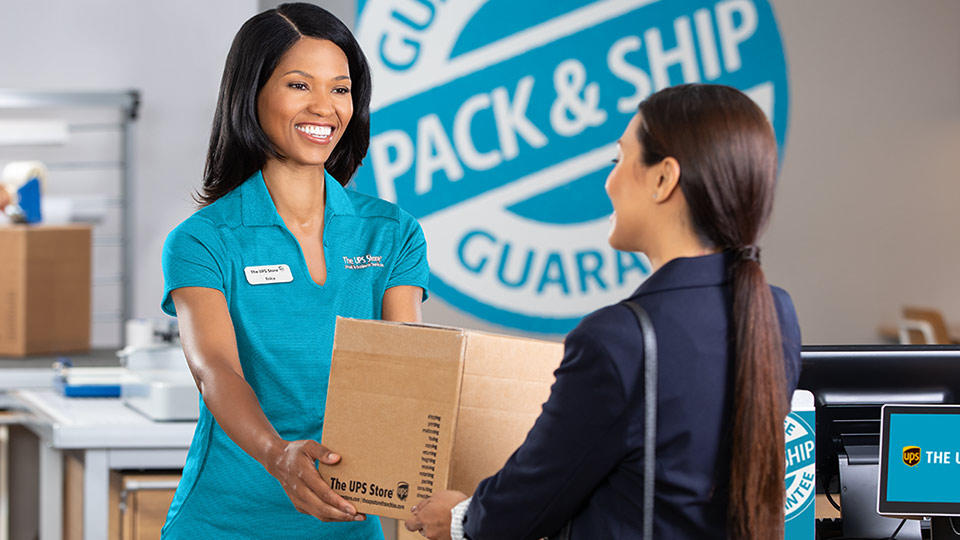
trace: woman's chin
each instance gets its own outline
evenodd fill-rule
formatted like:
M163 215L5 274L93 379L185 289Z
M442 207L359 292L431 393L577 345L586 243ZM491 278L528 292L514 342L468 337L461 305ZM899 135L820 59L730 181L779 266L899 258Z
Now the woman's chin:
M617 235L615 230L612 228L608 236L608 244L614 249L620 251L631 251L624 241Z
M615 250L626 252L639 252L643 251L635 236L626 234L622 231L617 229L616 224L612 223L608 236L608 244Z

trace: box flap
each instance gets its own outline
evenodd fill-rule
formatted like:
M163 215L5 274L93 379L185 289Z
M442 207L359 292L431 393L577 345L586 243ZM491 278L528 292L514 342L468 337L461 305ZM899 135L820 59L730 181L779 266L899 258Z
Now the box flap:
M495 335L478 332L468 332L460 401L454 444L450 487L471 494L480 481L500 469L509 457L523 441L542 409L542 405L549 396L554 377L553 373L562 360L563 350L562 343Z

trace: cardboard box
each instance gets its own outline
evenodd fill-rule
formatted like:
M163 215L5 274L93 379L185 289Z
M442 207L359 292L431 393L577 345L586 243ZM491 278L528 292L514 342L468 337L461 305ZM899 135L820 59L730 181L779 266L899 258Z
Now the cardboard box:
M337 318L322 443L344 457L337 466L321 466L321 473L335 491L355 505L360 512L406 520L416 502L446 488L472 493L482 479L498 471L525 438L547 398L563 353L563 344L444 327Z
M86 351L90 345L91 281L91 227L83 225L57 226L10 225L0 227L0 356L21 356L52 353Z

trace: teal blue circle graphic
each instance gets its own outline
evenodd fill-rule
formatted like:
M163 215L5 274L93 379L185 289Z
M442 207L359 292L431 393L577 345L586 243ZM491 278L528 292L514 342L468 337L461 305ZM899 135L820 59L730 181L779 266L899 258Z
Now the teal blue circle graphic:
M774 14L768 0L604 0L598 1L526 0L520 10L514 0L363 0L356 33L370 61L374 76L370 150L353 183L357 190L396 202L424 224L431 262L431 292L457 308L493 324L531 332L557 334L568 332L588 312L627 296L651 272L645 258L612 252L601 229L612 209L602 187L616 153L611 145L619 138L642 98L661 88L689 82L724 84L744 90L759 103L771 120L782 156L788 128L789 98L787 63Z
M803 513L814 502L815 480L811 480L806 490L807 494L798 505L791 497L799 497L799 495L790 492L791 484L790 479L804 470L815 466L815 452L806 450L810 448L815 448L815 432L812 426L807 422L797 412L790 412L787 418L787 422L794 422L796 426L805 430L805 434L792 440L785 445L786 459L786 470L787 504L794 503L790 511L785 514L785 521L790 521Z

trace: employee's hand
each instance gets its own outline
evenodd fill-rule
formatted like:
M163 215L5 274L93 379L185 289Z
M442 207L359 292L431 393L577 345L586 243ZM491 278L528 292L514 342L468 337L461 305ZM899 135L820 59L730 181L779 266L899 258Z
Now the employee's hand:
M313 440L299 440L295 441L282 441L274 452L274 458L268 472L278 480L295 507L299 512L313 516L323 521L361 521L365 519L365 515L357 513L354 507L331 489L321 476L315 464L317 460L328 465L334 465L340 461L340 456Z
M404 523L408 531L418 531L431 540L450 540L451 509L468 497L459 491L442 491L420 502L412 509L413 517Z

